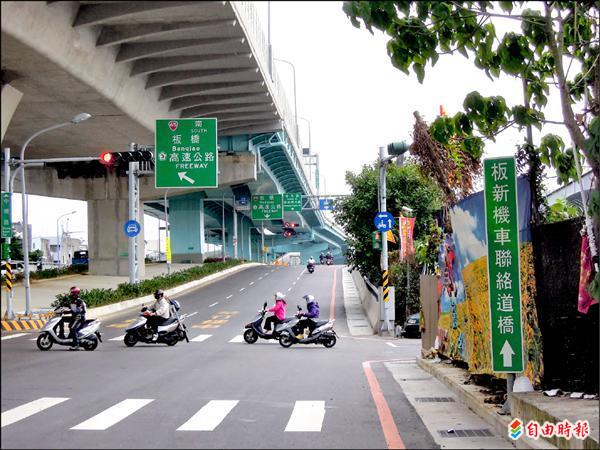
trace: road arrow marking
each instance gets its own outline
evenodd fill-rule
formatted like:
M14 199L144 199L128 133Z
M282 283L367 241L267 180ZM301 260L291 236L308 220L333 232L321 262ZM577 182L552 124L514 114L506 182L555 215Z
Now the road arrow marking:
M178 172L179 179L183 181L184 179L192 184L196 183L195 182L195 180L191 178L190 178L185 174L188 172Z
M506 339L505 342L501 350L500 349L500 354L502 354L503 358L503 363L504 367L512 367L512 356L516 354L515 353L510 345Z

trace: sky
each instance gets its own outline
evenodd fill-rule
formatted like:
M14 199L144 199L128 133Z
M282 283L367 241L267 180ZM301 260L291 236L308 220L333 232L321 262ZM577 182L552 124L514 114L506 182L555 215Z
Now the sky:
M378 147L394 141L405 140L410 143L414 120L413 112L417 110L428 124L437 117L441 104L450 116L462 109L462 102L469 92L476 90L485 96L503 94L509 106L522 102L521 81L507 76L492 82L468 60L461 56L442 55L433 70L428 66L423 84L419 84L414 73L408 76L392 66L386 51L387 36L377 30L373 36L364 28L354 28L342 10L342 2L271 2L271 39L274 57L292 62L295 66L298 115L309 120L313 151L319 154L322 174L321 191L328 194L348 194L349 190L344 181L346 171L360 172L362 165L371 163L378 157ZM57 216L76 210L76 214L69 216L69 231L76 232L72 237L87 236L87 208L85 202L58 199L30 196L29 214L34 236L55 236ZM524 131L520 133L516 129L506 131L493 142L486 142L485 156L514 155L516 145L523 142ZM275 61L275 67L284 83L289 102L293 109L293 80L291 67ZM562 120L558 92L552 91L546 113L546 119ZM157 239L158 221L146 215L144 225L146 239ZM266 37L268 18L267 2L255 2ZM566 143L570 142L565 128L549 124L542 129L543 134L551 132L562 136ZM13 221L21 221L20 198L18 193L13 200ZM308 147L308 126L302 119L299 123L303 144ZM506 31L519 27L519 21L504 21L498 27ZM555 179L550 178L547 183L551 191L557 187ZM542 135L534 127L534 142ZM60 221L66 226L66 219Z

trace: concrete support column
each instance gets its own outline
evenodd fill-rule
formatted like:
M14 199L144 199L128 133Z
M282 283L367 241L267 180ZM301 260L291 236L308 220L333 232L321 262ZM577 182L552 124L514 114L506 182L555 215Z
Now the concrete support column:
M203 194L196 192L180 196L170 198L169 203L170 208L169 217L171 223L170 227L172 256L173 263L200 263L203 261L204 245L204 209Z
M11 121L12 117L20 102L23 95L23 93L8 84L7 84L2 87L1 96L1 108L2 112L1 117L1 140L4 141L4 135Z
M205 216L204 201L204 197L200 198L199 211L199 229L198 233L199 237L199 241L200 257L203 263L205 259L205 254L207 250L206 248L205 225Z
M129 217L129 209L125 179L118 179L110 176L106 181L117 188L107 189L107 194L109 198L88 200L88 231L89 273L94 275L117 276L129 276L128 253L129 239L125 234L123 228ZM145 248L143 236L144 230L143 225L138 247L139 273L141 279L145 274L145 266L144 262Z

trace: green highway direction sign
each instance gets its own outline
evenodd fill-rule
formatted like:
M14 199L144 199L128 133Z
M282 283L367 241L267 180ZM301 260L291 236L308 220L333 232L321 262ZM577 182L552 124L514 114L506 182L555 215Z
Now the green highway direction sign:
M487 263L488 269L492 366L494 372L518 373L524 371L521 300L520 285L520 255L515 161L514 157L484 159L485 207L487 246Z
M156 119L155 138L155 188L218 188L217 118L201 118L199 119Z
M287 193L283 195L283 204L284 212L294 212L292 211L301 212L302 210L302 193Z
M252 220L266 220L283 219L283 198L282 194L268 194L266 195L252 195L251 207L252 215Z
M11 205L11 196L10 192L2 192L1 195L1 238L12 238L12 228Z

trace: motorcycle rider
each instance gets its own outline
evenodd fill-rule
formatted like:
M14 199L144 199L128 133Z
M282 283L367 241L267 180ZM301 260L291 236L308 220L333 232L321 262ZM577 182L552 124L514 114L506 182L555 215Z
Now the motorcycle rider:
M285 317L286 311L286 305L285 296L282 292L278 292L274 295L275 299L275 305L271 308L268 309L268 312L273 312L274 314L266 319L265 324L265 334L270 334L271 324L273 324L273 333L275 330L276 325L282 322Z
M313 265L313 266L315 265L315 261L313 257L311 256L310 256L307 262L307 265Z
M324 264L323 263L325 256L323 252L321 252L319 257L320 261L320 264Z
M312 319L319 319L319 305L314 296L309 294L307 294L302 297L306 302L306 312L301 312L297 315L303 318L297 323L297 328L300 332L296 334L303 334L305 328L309 327L309 331L308 335L310 335L316 327L316 323Z
M169 319L170 315L170 303L168 298L161 289L157 289L154 293L155 302L152 307L152 311L146 313L148 317L147 325L152 329L153 333L152 340L156 341L158 337L158 327Z
M72 321L70 325L70 334L72 334L73 342L69 350L79 350L79 345L78 332L82 327L86 320L86 314L87 308L85 302L80 297L81 288L74 286L70 288L69 295L71 301L70 306L72 317Z

